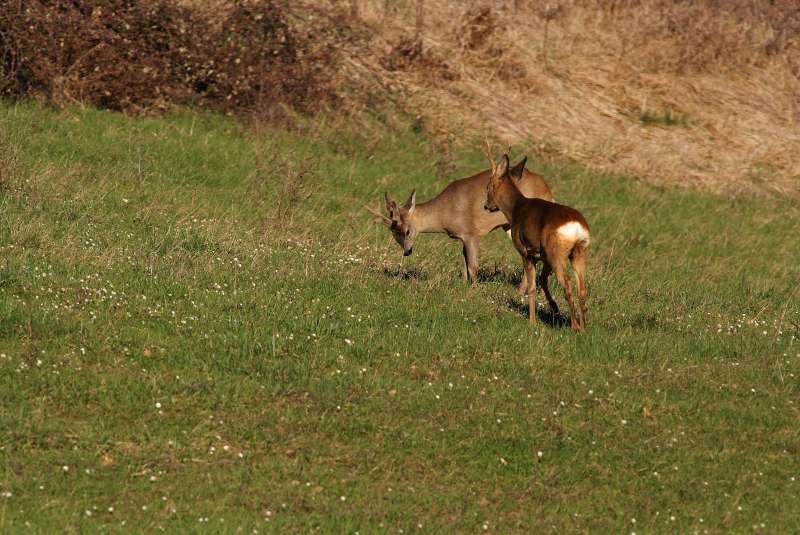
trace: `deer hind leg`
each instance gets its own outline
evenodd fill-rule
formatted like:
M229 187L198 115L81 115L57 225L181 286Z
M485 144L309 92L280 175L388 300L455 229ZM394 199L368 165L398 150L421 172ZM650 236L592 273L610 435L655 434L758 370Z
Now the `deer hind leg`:
M544 261L539 282L549 306L552 314L559 314L559 307L551 294L549 288L549 277L552 272L552 268L549 263Z
M570 308L570 320L572 329L578 331L582 329L577 320L575 304L573 299L572 288L572 284L567 269L567 255L561 248L558 252L558 256L554 263L553 268L559 283L564 288L565 296Z
M585 246L579 245L573 250L572 265L576 276L578 287L578 294L581 312L580 325L582 329L586 329L587 315L586 294L587 294L585 282L586 266L588 252Z

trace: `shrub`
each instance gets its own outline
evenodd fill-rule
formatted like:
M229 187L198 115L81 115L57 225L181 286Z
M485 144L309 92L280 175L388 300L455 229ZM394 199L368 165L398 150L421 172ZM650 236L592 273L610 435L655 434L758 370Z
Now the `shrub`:
M193 103L229 110L261 110L285 102L299 109L310 110L334 95L322 73L334 59L330 53L314 52L304 38L314 33L302 33L291 24L290 12L285 5L273 0L230 0L221 7L222 21L217 23L193 10L168 0L0 0L0 94L9 97L32 97L47 100L57 105L78 102L114 110L137 113L162 109L170 105Z
M290 25L288 10L276 1L234 1L219 29L207 43L205 59L194 81L194 90L207 100L223 108L248 109L264 109L281 100L302 111L312 111L315 106L332 97L332 88L325 73L334 61L330 47L314 41L327 34L327 28L311 27L303 31Z

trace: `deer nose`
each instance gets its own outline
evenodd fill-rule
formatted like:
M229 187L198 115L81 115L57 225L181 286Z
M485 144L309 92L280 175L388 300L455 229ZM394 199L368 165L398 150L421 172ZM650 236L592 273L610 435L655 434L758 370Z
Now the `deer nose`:
M408 248L410 249L404 250L404 256L410 256L412 254L413 250L413 248Z

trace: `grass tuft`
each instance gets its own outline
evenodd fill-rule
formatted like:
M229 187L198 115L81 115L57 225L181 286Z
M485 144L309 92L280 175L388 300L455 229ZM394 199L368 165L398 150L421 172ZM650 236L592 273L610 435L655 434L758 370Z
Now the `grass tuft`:
M667 112L660 114L656 114L646 111L642 112L639 116L639 121L646 125L669 126L674 126L687 127L691 125L687 117L673 114L672 110L668 110Z

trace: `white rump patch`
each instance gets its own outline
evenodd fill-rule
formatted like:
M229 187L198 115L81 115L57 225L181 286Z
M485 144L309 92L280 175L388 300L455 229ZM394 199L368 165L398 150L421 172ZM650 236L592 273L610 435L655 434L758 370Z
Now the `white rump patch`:
M588 245L590 241L590 236L588 230L583 225L576 221L572 221L557 228L557 232L559 236L574 243L577 242L583 242Z

